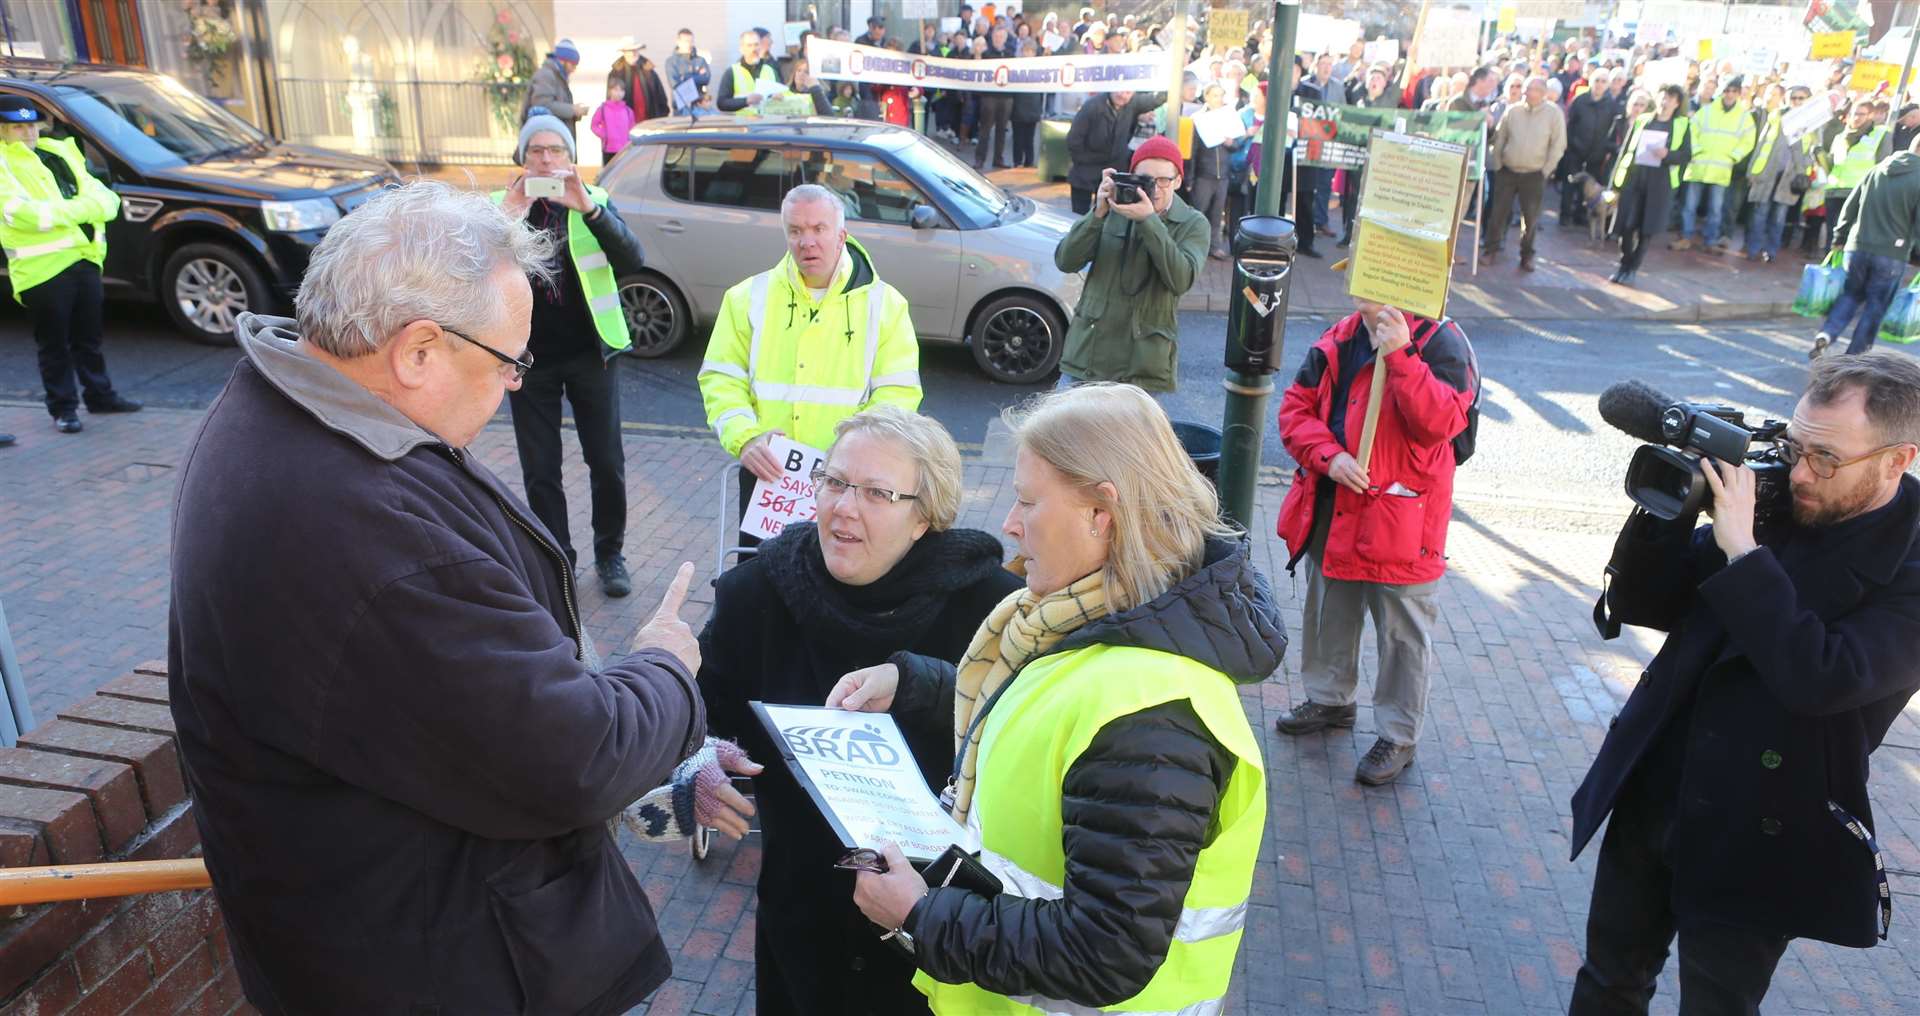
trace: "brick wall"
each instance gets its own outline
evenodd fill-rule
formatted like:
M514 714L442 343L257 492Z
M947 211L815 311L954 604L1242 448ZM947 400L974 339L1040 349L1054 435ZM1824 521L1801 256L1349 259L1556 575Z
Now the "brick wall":
M200 852L168 705L164 663L150 663L113 682L22 737L17 748L0 748L0 866L187 858ZM209 890L66 902L0 910L0 1016L252 1013L241 993L217 907Z

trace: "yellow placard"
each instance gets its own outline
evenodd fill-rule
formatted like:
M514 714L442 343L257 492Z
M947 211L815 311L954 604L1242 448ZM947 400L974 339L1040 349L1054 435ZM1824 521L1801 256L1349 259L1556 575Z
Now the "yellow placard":
M1468 157L1467 147L1424 137L1376 130L1370 136L1367 170L1362 182L1355 247L1348 273L1348 292L1355 297L1387 304L1434 319L1443 315L1450 282L1453 240L1457 229Z
M1707 61L1714 58L1714 40L1709 37L1698 39L1697 46L1697 61Z
M1848 86L1851 90L1871 92L1884 82L1890 87L1897 82L1902 65L1886 61L1860 60L1855 63Z
M1193 155L1194 131L1192 117L1183 116L1178 120L1177 131L1177 144L1183 159L1191 159Z
M1498 33L1505 34L1513 32L1516 26L1517 14L1517 7L1512 4L1504 4L1499 8L1496 29Z
M1249 11L1242 9L1213 8L1208 13L1208 42L1217 47L1238 47L1243 45L1249 33Z
M1856 35L1853 31L1812 33L1812 41L1808 59L1815 60L1843 58L1851 54L1854 47Z

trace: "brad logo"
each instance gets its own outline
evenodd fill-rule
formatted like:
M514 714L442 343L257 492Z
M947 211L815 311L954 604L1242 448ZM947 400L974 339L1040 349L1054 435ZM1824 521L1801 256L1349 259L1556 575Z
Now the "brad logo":
M1007 64L1003 63L995 68L993 75L993 82L996 86L1004 87L1010 82L1010 68Z
M917 59L912 62L910 72L912 77L917 80L923 80L926 76L928 69L928 65L926 61L922 59Z
M784 730L783 735L796 757L812 758L840 763L881 767L895 767L902 761L898 751L886 741L875 726L870 724L859 728L833 727L795 727Z
M848 73L856 76L861 74L863 70L864 56L857 47L849 49L848 58Z
M1063 63L1059 71L1060 78L1059 87L1064 88L1070 88L1078 78L1075 66L1071 63Z

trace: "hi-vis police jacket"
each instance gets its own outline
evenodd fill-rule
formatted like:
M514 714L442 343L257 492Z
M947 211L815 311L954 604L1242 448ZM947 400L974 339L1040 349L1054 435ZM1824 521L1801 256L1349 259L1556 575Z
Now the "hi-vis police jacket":
M106 250L105 224L118 217L120 203L117 194L90 174L74 140L42 137L33 148L19 142L0 143L0 246L4 246L14 298L83 260L102 266ZM76 192L68 198L39 152L49 153L67 168Z
M843 261L824 297L816 303L789 254L774 267L732 287L725 295L698 378L708 421L728 453L737 457L748 440L777 429L796 442L824 450L832 444L837 422L881 403L916 411L922 396L918 371L918 346L905 297L878 278L868 253L849 236Z

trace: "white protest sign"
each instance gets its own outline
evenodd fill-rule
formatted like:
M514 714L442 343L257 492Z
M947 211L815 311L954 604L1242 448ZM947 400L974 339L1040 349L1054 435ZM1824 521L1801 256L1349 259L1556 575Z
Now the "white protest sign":
M961 31L963 26L960 18L956 16L939 18L939 31L942 36L949 36L955 32Z
M1390 65L1400 58L1400 42L1396 37L1369 41L1365 45L1363 58L1368 64L1383 63Z
M783 39L785 47L797 47L801 45L802 35L811 30L811 23L806 21L789 21L783 23Z
M763 539L776 537L787 525L813 521L816 513L815 492L811 474L815 466L824 461L826 453L776 434L770 436L768 448L782 467L782 475L773 483L758 479L751 493L747 512L739 528L742 533Z
M1781 134L1790 142L1795 142L1811 131L1818 130L1833 118L1832 108L1828 102L1810 100L1784 114L1781 120Z
M936 0L899 0L899 17L904 20L919 19L929 19L939 17L941 4Z
M1685 57L1677 56L1660 60L1650 61L1645 64L1639 84L1651 92L1667 84L1685 86L1689 63Z
M1420 67L1434 68L1475 66L1478 59L1482 19L1472 11L1436 7L1429 9L1420 35L1414 42L1414 53Z
M1342 58L1352 43L1361 37L1363 30L1360 22L1323 15L1303 13L1299 15L1296 46L1296 51L1303 54L1331 53Z
M1238 111L1229 107L1222 107L1194 115L1191 122L1203 146L1213 148L1235 138L1244 137L1248 131Z
M754 702L750 705L772 737L783 759L845 844L876 849L883 841L895 842L909 859L929 862L955 843L970 851L977 847L969 833L944 810L926 782L891 715Z

